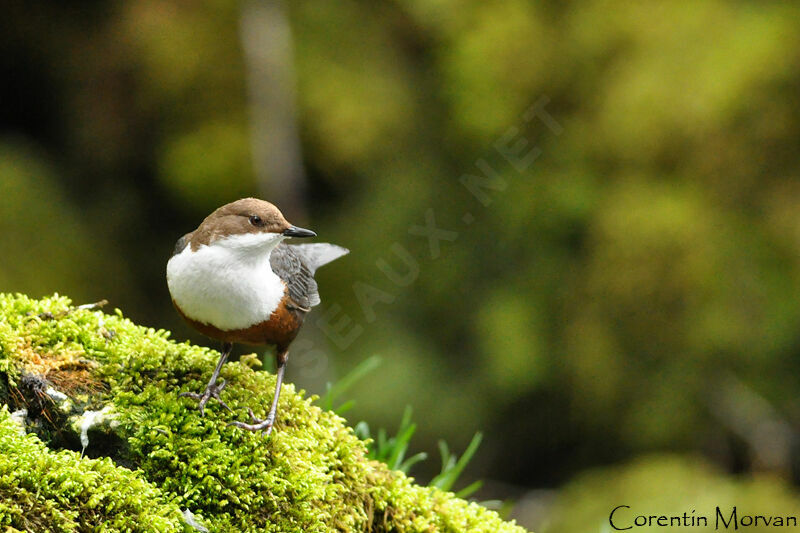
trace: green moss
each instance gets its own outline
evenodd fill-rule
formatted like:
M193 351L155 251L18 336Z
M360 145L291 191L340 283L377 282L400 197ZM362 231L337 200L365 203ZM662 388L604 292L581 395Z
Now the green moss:
M55 483L30 502L13 500L0 509L0 523L36 532L42 529L19 520L34 503L44 523L97 524L97 517L111 516L112 509L98 508L97 501L129 506L118 523L109 523L107 531L125 530L142 516L160 517L164 532L178 527L174 517L178 509L188 509L211 531L327 532L332 531L418 531L523 532L522 528L502 521L495 513L441 491L415 485L410 478L366 457L365 446L339 416L320 409L289 384L281 396L275 430L269 439L225 425L244 416L248 406L263 417L274 387L275 377L237 363L228 363L221 374L228 382L224 399L236 412L232 415L214 403L202 419L192 401L177 397L180 391L202 389L218 357L215 351L169 340L168 332L139 327L121 316L71 308L69 300L58 296L37 301L24 296L0 295L0 379L8 384L5 397L0 396L12 409L29 408L28 430L41 436L47 445L82 449L79 432L89 443L85 455L104 459L81 459L79 452L52 452L32 436L20 437L5 414L0 447L34 450L17 460L0 461L0 473L9 487L20 486L21 465L46 459L57 462L29 481L36 488L47 471L66 480L87 479L83 472L93 472L92 483L79 482L86 498L66 496ZM25 393L21 384L30 374L43 377L55 388L69 393L69 413L51 395ZM95 427L81 411L106 409ZM118 489L120 497L109 498Z
M0 410L0 526L10 526L28 531L44 532L49 531L66 532L82 530L88 524L103 524L103 531L184 531L185 527L179 508L159 489L145 480L137 472L115 466L110 459L81 459L80 454L64 450L56 452L48 449L36 436L22 434L20 425L12 419L4 405Z

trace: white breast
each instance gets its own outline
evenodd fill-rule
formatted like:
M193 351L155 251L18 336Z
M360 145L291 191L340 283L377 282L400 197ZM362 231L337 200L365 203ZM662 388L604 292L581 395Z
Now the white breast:
M173 300L187 317L227 331L246 328L266 320L277 308L284 295L285 286L278 276L272 272L269 261L270 252L282 239L272 234L251 235L247 234L216 241L208 246L202 245L194 252L189 245L179 254L172 257L167 264L167 282Z

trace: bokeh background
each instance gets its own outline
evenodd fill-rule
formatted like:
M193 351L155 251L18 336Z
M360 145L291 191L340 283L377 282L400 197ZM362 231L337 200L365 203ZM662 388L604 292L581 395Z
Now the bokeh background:
M105 298L138 323L171 330L175 338L211 344L185 327L172 309L163 274L175 240L222 203L253 194L276 202L291 221L351 250L350 255L318 272L323 302L314 312L291 354L288 379L314 394L373 354L383 363L347 394L358 402L347 418L392 430L410 404L418 427L411 449L432 455L412 471L423 483L437 472L437 439L460 452L479 429L486 437L463 480L486 479L478 498L513 501L512 517L541 532L603 531L613 506L631 504L633 513L712 512L733 503L759 514L798 514L800 387L800 4L789 2L565 2L437 0L309 2L206 0L6 2L0 36L0 290L39 296L59 291L80 304Z

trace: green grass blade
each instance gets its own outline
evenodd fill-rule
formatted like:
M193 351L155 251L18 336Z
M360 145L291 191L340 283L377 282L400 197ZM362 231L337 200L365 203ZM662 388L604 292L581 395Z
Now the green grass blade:
M381 365L381 359L377 354L366 359L357 365L334 384L328 384L327 390L325 394L321 399L321 404L325 410L334 411L333 406L338 398L360 380Z
M399 466L398 470L408 474L412 466L419 462L423 461L427 459L427 454L424 452L419 452L409 458Z
M472 495L483 486L483 480L477 480L455 493L458 498L466 499Z
M403 461L408 444L416 429L416 424L411 424L400 434L393 440L389 457L387 463L391 469L396 470Z
M436 476L430 484L446 491L450 491L458 479L465 467L473 457L479 446L482 439L482 433L477 432L473 437L467 448L457 461L455 455L448 455L446 463L443 454L443 470L441 474ZM447 446L440 441L440 450L444 453L449 453Z

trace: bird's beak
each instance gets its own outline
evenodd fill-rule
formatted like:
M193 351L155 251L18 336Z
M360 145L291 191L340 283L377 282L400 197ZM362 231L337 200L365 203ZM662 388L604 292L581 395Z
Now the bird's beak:
M310 230L294 226L290 226L289 228L283 231L282 235L289 237L315 237L316 233Z

